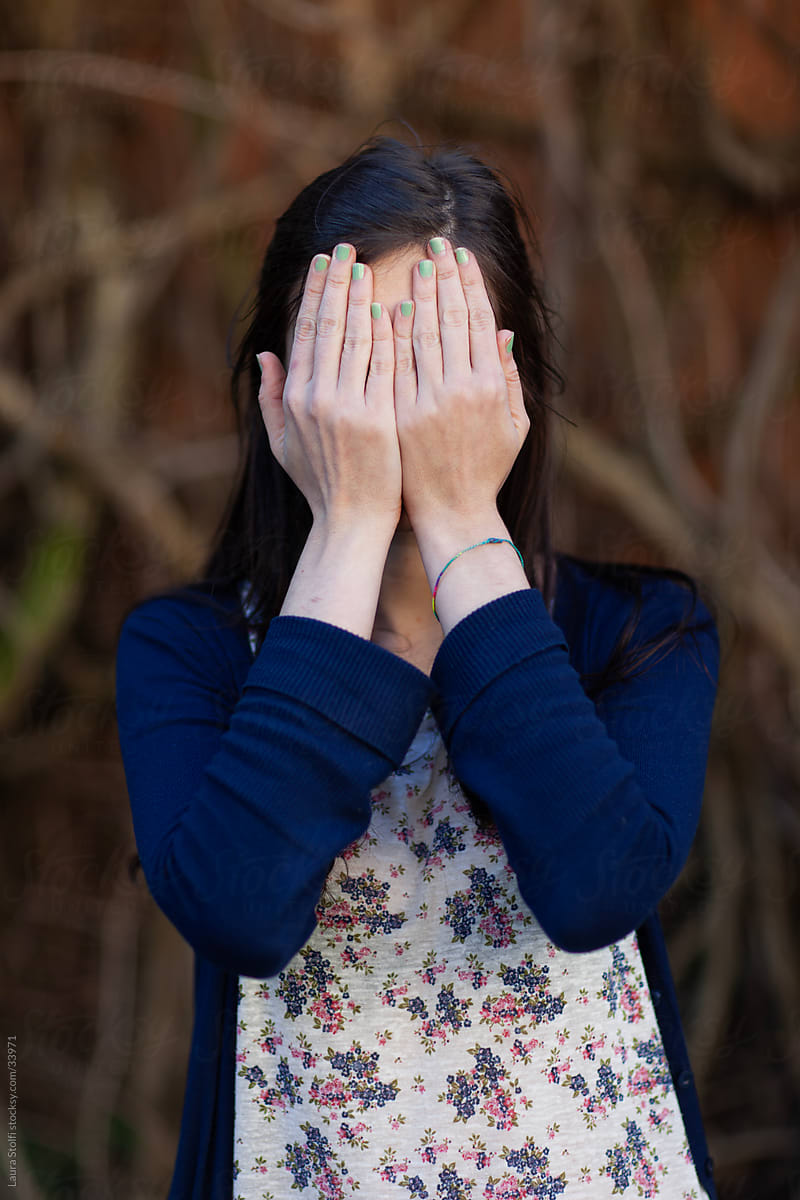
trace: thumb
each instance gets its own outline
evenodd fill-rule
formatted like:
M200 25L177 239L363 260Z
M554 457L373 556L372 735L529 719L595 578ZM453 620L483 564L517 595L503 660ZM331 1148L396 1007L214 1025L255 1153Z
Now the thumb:
M512 331L506 329L498 331L497 336L499 355L506 381L509 405L512 419L523 441L530 426L530 419L525 408L524 399L520 378L517 366L513 356L513 343L514 335Z
M258 399L273 454L282 463L285 423L283 404L283 390L286 377L286 372L278 357L274 353L267 351L256 355L261 371L261 382Z

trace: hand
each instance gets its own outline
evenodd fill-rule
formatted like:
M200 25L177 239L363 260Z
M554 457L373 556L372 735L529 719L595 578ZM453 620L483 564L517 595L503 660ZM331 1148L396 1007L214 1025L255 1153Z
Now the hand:
M370 266L363 264L363 278L353 279L354 247L345 243L346 257L316 255L309 268L294 333L288 374L275 354L266 351L257 356L263 372L259 400L272 452L307 499L316 523L350 526L353 522L384 523L394 531L401 513L402 475L393 399L394 345L390 316L383 305L378 318L371 317L373 278ZM320 262L326 263L323 271L315 268Z
M443 245L442 253L432 253L433 271L426 279L415 266L413 272L414 313L404 318L398 305L393 325L395 345L395 409L402 465L402 497L412 526L443 518L463 519L496 512L496 498L511 469L530 427L514 357L505 350L511 330L498 331L478 263L469 250L467 263L459 264L448 239L431 239L431 251Z

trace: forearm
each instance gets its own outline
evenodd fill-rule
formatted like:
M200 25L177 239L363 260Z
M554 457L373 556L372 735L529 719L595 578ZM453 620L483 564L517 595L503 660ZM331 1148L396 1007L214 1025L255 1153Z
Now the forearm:
M386 558L394 530L381 523L314 523L300 557L280 611L280 616L291 615L312 618L330 623L367 639L371 637Z
M525 899L553 941L574 952L600 947L629 931L653 909L683 867L699 820L715 689L688 646L675 647L645 671L591 701L585 693L562 630L549 616L539 592L532 588L483 607L461 623L443 643L430 674L436 689L434 712L458 778L489 805ZM678 584L646 592L636 645L674 625L683 603ZM711 669L718 665L719 644L708 614L701 609L694 627L696 647ZM596 646L603 637L608 651L628 609L616 611L610 631L596 625Z
M506 594L531 587L514 547L506 543L481 545L464 554L458 553L489 537L510 538L510 533L496 509L472 517L434 514L423 523L418 521L413 528L432 591L440 572L454 555L459 554L443 574L436 595L436 610L445 636L458 622L479 607Z

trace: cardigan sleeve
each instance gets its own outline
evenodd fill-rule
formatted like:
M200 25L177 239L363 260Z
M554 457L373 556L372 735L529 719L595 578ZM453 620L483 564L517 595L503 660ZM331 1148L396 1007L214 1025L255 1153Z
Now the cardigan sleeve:
M586 695L570 658L564 632L550 617L539 590L533 587L504 595L470 613L448 632L430 672L437 692L432 705L458 777L489 806L526 902L554 944L570 952L590 951L619 940L641 924L676 879L685 862L698 825L718 678L719 640L714 621L698 596L689 634L667 653L659 652L639 673L600 692L595 705ZM634 646L671 626L683 612L687 592L666 575L643 583L643 607L633 638ZM603 663L627 615L616 600L592 615L593 661Z
M198 620L184 602L169 596L147 600L127 616L121 627L116 656L116 700L119 738L138 852L153 899L194 949L210 961L235 973L266 978L277 973L313 933L316 904L333 859L367 829L371 813L369 791L401 762L428 703L431 681L422 671L368 640L322 620L287 615L274 618L237 696L229 633L217 625L206 609Z

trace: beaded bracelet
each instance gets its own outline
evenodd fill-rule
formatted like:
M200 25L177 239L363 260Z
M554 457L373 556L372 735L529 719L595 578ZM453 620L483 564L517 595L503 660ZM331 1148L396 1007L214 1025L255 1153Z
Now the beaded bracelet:
M510 539L494 537L489 537L483 541L475 544L460 551L447 562L438 575L432 594L432 601L433 613L437 620L440 620L436 611L435 603L436 593L442 576L446 570L459 556L467 551L482 545L502 543L506 542L514 547L524 570L524 561L521 553L514 543Z

